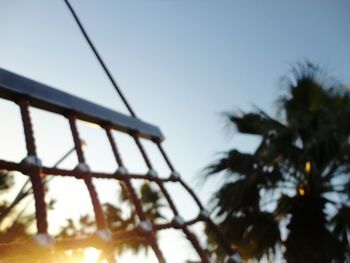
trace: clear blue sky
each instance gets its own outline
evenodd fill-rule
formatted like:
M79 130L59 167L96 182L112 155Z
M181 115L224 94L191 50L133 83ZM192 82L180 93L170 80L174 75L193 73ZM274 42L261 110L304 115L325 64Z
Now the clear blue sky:
M234 147L248 151L253 149L256 140L236 135L231 138L225 130L221 112L240 109L249 110L255 105L270 113L275 114L275 100L280 93L279 79L290 70L290 65L305 58L325 66L337 77L346 83L350 82L350 2L346 0L242 1L179 0L115 1L71 0L87 30L125 94L140 117L159 126L167 138L165 145L175 164L188 182L195 186L193 178L221 151ZM63 2L59 0L50 1L40 0L24 1L0 1L0 67L16 72L122 112L126 112L120 101L98 65ZM41 150L51 164L71 145L71 141L63 142L54 151L44 143L50 144L50 134L63 137L64 125L57 131L50 130L51 119L39 111L34 117L46 124L38 124L38 133L43 139ZM6 158L11 153L12 159L20 160L25 152L22 144L14 139L1 143L0 158ZM178 188L173 193L186 216L191 217L192 205ZM104 156L101 152L92 152L87 156L95 168L106 167L105 162L113 159L109 156ZM12 123L11 114L2 115L1 123L10 123L10 128L1 130L1 136L7 136L20 127ZM212 183L198 190L202 200L207 201L216 184ZM85 135L93 146L100 146L96 131L87 130ZM9 141L22 148L18 150L9 147ZM101 198L109 199L107 194Z

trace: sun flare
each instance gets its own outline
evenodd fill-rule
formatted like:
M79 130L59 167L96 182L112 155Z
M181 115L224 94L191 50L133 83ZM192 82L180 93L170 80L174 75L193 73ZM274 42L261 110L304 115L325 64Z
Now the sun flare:
M83 263L96 263L98 260L100 256L101 252L98 250L94 248L86 248L84 251L84 258L82 262ZM106 259L100 262L103 263L107 263Z

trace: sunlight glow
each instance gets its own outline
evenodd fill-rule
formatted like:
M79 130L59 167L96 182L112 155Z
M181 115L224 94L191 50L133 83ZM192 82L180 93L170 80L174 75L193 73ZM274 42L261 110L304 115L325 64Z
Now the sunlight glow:
M88 126L94 128L101 128L101 126L99 124L83 120L79 119L79 121Z
M98 260L101 253L100 251L94 248L86 248L84 251L84 259L82 263L96 263ZM105 260L104 260L100 262L107 263L107 261Z
M84 150L86 150L87 146L87 144L85 140L82 139L80 140L81 144L81 148Z
M305 170L308 175L311 171L311 162L309 161L307 161L305 165Z

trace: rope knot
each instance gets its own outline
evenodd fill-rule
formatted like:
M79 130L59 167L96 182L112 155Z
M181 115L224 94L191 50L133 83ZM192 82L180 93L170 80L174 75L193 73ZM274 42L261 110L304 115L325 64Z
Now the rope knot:
M157 178L158 176L158 174L156 170L152 168L147 172L147 176L149 176L153 178Z
M102 241L108 243L112 241L112 232L108 229L100 229L95 232L95 233L98 238Z
M148 234L152 232L153 230L153 228L151 222L148 220L144 220L140 222L139 227L142 232L143 230L143 232Z
M175 181L179 180L180 178L180 173L174 170L170 175L170 179L174 180Z
M175 227L177 228L181 228L185 223L184 219L180 216L178 215L176 215L173 219L172 221Z
M43 248L53 248L55 241L53 237L46 233L39 233L34 236L34 239L37 245Z
M116 172L117 174L126 175L128 174L128 172L127 168L123 166L119 166Z
M243 262L243 261L239 254L237 253L235 253L228 257L228 260L225 262L230 263L239 263Z
M21 171L25 174L30 175L34 173L35 173L41 169L42 165L41 161L37 156L33 155L29 155L23 159L20 164L21 165L23 170Z
M205 220L207 220L210 216L210 214L207 210L203 209L200 211L199 217Z

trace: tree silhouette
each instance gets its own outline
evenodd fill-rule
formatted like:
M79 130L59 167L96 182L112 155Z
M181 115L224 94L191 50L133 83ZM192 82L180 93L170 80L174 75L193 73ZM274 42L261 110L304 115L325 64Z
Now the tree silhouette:
M0 242L10 242L22 240L28 237L27 231L26 230L29 225L31 225L34 220L34 215L22 215L13 209L14 208L13 204L3 199L0 204L0 223L1 227L0 234ZM3 170L0 170L0 195L4 195L13 187L14 183L13 174Z
M227 113L228 122L233 125L239 133L258 136L261 140L254 153L245 153L234 149L224 153L222 157L207 167L207 177L224 176L225 184L217 190L211 200L214 207L214 213L225 236L239 252L244 259L260 259L264 256L272 258L281 253L288 263L319 262L350 262L350 245L349 241L350 231L350 146L349 142L350 128L350 99L348 90L326 74L318 67L308 62L297 65L282 81L288 91L278 99L279 113L277 118L273 118L261 110L245 113ZM209 245L220 259L221 251L212 241L212 233L207 229Z
M109 229L113 232L135 228L138 226L138 216L130 200L130 198L125 186L121 182L121 190L119 194L119 200L118 205L109 203L103 204L103 208L107 223ZM157 223L166 217L162 213L162 208L164 207L163 200L160 194L160 191L147 182L143 183L139 188L140 200L144 209L144 212L148 219L153 223ZM87 214L80 217L77 223L70 219L68 219L66 225L62 227L62 229L57 237L59 239L64 238L81 237L93 234L96 229L95 226L95 218L91 215ZM150 246L146 240L142 239L130 239L117 244L114 249L119 255L128 250L136 254L143 252L147 254L149 252ZM81 256L84 251L81 249L74 252L74 257ZM125 212L122 207L125 206L131 208L129 212ZM103 255L101 255L101 259L104 259Z
M21 191L13 201L9 202L4 199L0 204L0 222L1 226L0 237L0 243L24 241L28 240L31 235L30 229L35 221L35 216L33 212L22 212L26 208L25 204L23 210L23 201L32 198L32 188L29 187L29 190ZM107 203L102 205L108 226L111 231L125 230L137 227L138 223L138 218L136 213L132 206L127 191L122 182L121 191L118 193L120 201L116 204ZM162 213L163 201L159 191L148 183L146 182L139 186L140 199L143 205L145 214L150 221L154 223L165 218ZM93 234L96 230L95 218L89 214L81 216L76 220L69 218L55 238L57 239L81 237L87 236ZM82 262L84 258L84 249L77 249L66 253L63 251L55 251L53 255L40 255L40 257L26 257L25 261L29 263L46 262ZM136 254L142 251L148 253L150 247L146 241L141 239L131 240L120 243L114 247L115 251L120 254L127 250L131 251ZM13 174L0 169L0 196L11 190L14 184ZM19 254L11 257L11 262L23 262L23 255ZM122 207L124 206L131 207L130 212L126 214ZM98 262L102 262L107 256L102 253ZM54 202L50 202L49 209L53 207Z

